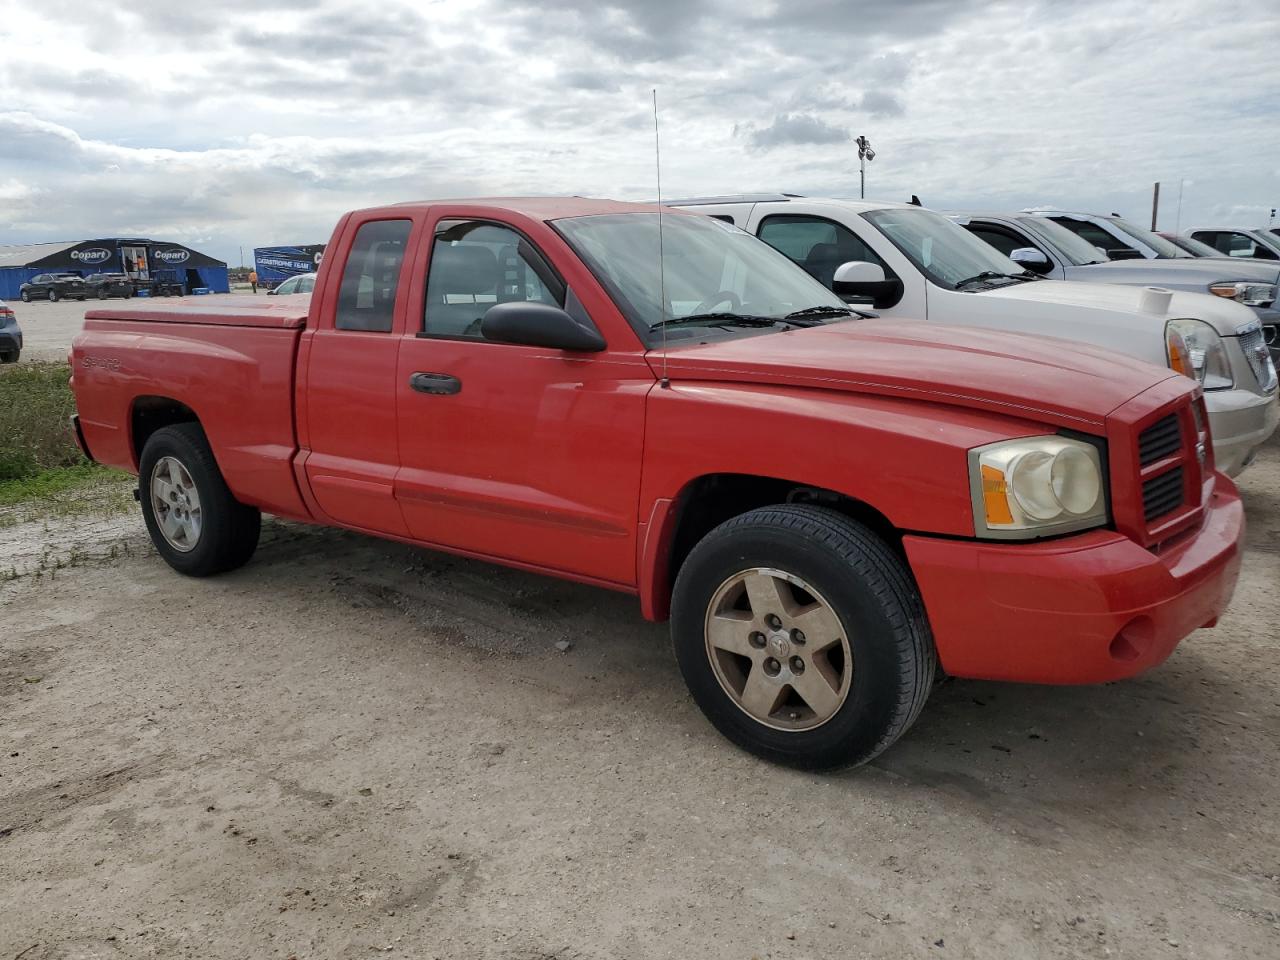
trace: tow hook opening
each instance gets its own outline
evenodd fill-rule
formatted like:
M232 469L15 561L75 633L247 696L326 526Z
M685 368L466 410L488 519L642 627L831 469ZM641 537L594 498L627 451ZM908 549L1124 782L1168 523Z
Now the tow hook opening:
M1130 621L1114 637L1110 645L1110 654L1113 659L1124 662L1131 662L1137 660L1147 652L1151 645L1154 637L1154 625L1147 616L1139 616Z

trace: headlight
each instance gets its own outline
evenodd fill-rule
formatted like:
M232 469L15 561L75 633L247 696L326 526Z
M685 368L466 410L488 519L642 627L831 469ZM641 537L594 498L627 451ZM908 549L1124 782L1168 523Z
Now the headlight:
M1221 337L1208 323L1193 319L1177 319L1169 321L1166 327L1166 343L1168 363L1173 370L1198 380L1206 390L1227 389L1235 385L1225 346Z
M1276 286L1271 284L1244 282L1235 282L1225 281L1212 284L1208 288L1210 293L1222 297L1235 300L1248 306L1264 306L1273 302L1276 298Z
M1053 435L998 442L969 451L970 484L973 502L976 535L1001 539L1025 539L1059 534L1101 525L1106 522L1105 480L1098 449L1089 443Z

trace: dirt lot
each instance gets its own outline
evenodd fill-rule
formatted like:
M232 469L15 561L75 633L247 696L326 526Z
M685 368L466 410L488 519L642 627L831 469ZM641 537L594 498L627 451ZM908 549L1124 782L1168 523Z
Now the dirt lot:
M178 578L150 550L137 515L24 522L0 531L0 957L412 957L586 960L595 958L1072 957L1274 958L1280 955L1280 655L1280 443L1243 480L1251 523L1248 555L1233 610L1215 630L1194 634L1165 666L1137 680L1098 688L1059 689L953 681L938 688L913 732L872 766L837 776L804 775L763 765L720 740L686 697L663 628L641 622L633 599L342 533L271 523L255 562L233 575L202 582Z

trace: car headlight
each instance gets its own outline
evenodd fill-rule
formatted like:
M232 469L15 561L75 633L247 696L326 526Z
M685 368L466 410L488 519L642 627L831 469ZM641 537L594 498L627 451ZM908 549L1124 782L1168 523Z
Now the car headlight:
M1218 283L1210 284L1208 288L1209 292L1217 296L1235 300L1247 306L1264 306L1273 302L1276 298L1276 285L1261 283L1223 281Z
M1174 370L1199 381L1206 390L1227 389L1234 386L1234 379L1224 343L1217 331L1207 323L1194 319L1174 319L1166 324L1166 344L1168 364Z
M1101 525L1106 522L1106 487L1099 449L1087 442L1056 436L1043 436L998 442L969 450L969 469L976 535L1001 539L1024 539L1061 534Z

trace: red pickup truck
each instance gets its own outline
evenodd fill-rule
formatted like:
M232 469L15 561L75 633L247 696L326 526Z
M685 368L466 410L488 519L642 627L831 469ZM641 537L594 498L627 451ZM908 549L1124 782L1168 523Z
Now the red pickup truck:
M635 594L647 619L670 619L678 662L697 704L727 737L764 757L810 769L862 763L893 743L919 715L938 669L959 677L1085 684L1130 676L1161 662L1190 631L1216 623L1237 581L1244 513L1233 483L1214 470L1199 385L1182 375L1075 343L861 316L765 243L714 219L647 206L574 198L421 203L357 211L338 223L311 297L236 298L91 310L72 353L79 441L91 458L140 474L140 505L157 550L178 572L203 577L243 565L256 550L261 512L383 536Z

